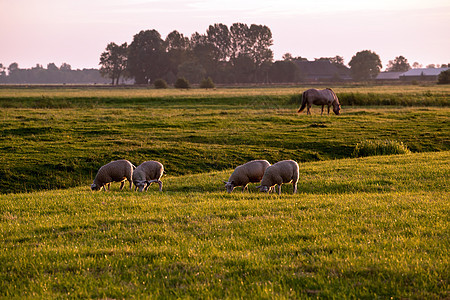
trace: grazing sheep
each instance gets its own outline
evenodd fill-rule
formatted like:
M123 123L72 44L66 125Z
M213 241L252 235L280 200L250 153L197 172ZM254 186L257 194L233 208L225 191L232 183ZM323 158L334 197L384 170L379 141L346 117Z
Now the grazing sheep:
M130 184L130 191L132 188L132 177L133 171L136 167L132 163L127 160L116 160L118 161L113 161L103 166L99 169L91 187L92 190L100 190L103 188L106 192L106 184L108 191L110 188L110 182L121 182L120 190L122 190L126 179Z
M132 178L133 182L135 186L135 190L138 189L141 193L144 189L146 192L151 183L156 182L159 184L159 191L162 191L163 182L160 179L163 174L164 170L163 165L159 162L155 161L146 161L141 164L137 167L133 173Z
M270 192L270 190L275 189L275 185L278 185L278 194L281 195L281 185L284 183L288 183L292 181L294 195L297 191L297 185L299 174L299 168L298 163L292 160L285 160L276 163L271 166L267 168L261 181L261 185L257 187L262 192Z
M251 183L260 182L263 176L265 171L271 164L266 160L254 160L246 163L237 167L236 168L229 178L228 181L224 181L227 192L231 193L235 187L239 186L243 186L242 193L247 188L248 183L253 182Z

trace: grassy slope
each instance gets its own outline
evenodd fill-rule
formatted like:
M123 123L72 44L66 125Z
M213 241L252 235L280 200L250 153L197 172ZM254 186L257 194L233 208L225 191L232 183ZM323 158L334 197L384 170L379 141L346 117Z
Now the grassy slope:
M141 194L117 190L118 184L111 193L91 193L86 186L72 189L21 194L0 195L0 238L3 244L0 250L0 296L116 298L150 295L154 297L232 298L296 298L300 297L345 298L448 298L449 275L449 179L450 151L436 153L424 153L396 156L300 163L299 194L290 196L291 186L283 187L283 196L259 194L250 186L250 193L225 194L220 180L227 178L232 170L164 178L164 193L159 193L153 185L150 192Z

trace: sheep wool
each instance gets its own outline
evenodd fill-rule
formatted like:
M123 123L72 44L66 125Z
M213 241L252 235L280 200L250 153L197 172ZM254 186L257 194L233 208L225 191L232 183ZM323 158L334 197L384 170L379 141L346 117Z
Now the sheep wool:
M117 160L109 163L103 166L99 169L91 187L92 190L100 190L103 188L106 192L106 186L109 191L111 182L121 182L120 190L122 190L126 179L128 180L130 185L130 191L132 188L132 178L133 170L135 167L132 163L127 160Z
M235 168L234 172L231 175L227 181L222 181L225 183L225 187L228 193L231 193L236 186L243 186L242 191L243 193L247 187L248 190L248 183L253 183L260 182L263 177L264 173L271 164L266 160L253 160L246 163Z
M293 193L295 194L297 191L297 184L299 176L299 168L298 163L292 160L285 160L276 163L271 166L267 168L261 181L261 185L256 188L259 188L261 192L270 192L270 190L274 189L276 184L278 187L278 194L281 195L281 184L286 183L292 182L293 186Z
M133 173L132 179L135 186L135 190L138 189L140 193L144 190L147 191L148 187L154 182L159 183L159 191L162 191L163 184L161 180L160 180L162 176L164 171L164 167L160 162L156 161L145 161L136 168Z

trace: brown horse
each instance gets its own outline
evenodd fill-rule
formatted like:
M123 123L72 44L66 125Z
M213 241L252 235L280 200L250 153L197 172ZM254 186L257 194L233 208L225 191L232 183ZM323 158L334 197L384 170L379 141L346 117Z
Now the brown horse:
M307 114L309 115L311 114L310 109L312 105L321 105L322 107L321 115L323 115L324 106L327 105L328 109L328 115L330 112L330 106L333 106L333 111L336 115L340 115L340 109L341 109L339 101L335 93L329 88L323 90L311 89L306 90L302 95L302 104L297 113L301 113L307 105Z

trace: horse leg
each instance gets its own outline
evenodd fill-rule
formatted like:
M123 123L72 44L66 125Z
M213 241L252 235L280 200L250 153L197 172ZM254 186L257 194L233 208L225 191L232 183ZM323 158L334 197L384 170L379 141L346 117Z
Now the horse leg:
M310 104L307 104L307 115L311 115L311 114L310 110L311 106Z
M330 113L330 105L328 105L328 116Z
M321 117L323 115L324 107L324 105L322 105L321 113Z

